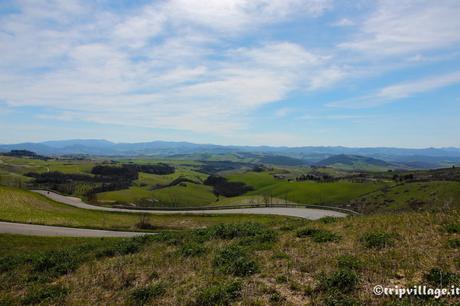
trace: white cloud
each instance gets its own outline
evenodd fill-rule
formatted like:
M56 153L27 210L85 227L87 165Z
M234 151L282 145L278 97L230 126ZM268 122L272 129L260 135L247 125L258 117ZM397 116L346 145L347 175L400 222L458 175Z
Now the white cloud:
M73 6L61 0L63 8L49 14L40 7L27 2L22 4L22 13L15 15L6 15L0 34L0 52L5 55L0 66L0 98L12 106L41 106L53 109L52 117L59 120L70 120L77 118L93 122L216 133L245 128L251 113L259 107L284 99L292 90L319 87L317 78L322 78L321 86L327 86L328 80L321 75L322 69L330 69L327 57L317 55L294 43L282 42L256 42L251 46L242 47L232 44L227 44L221 34L227 32L245 36L241 30L254 31L258 25L282 21L294 15L317 16L330 6L330 1L307 0L269 1L216 0L212 2L173 0L162 2L156 2L128 16L102 11L95 15L92 6L84 6L75 1ZM58 2L48 1L44 7L52 8Z
M166 16L159 14L153 7L147 8L138 15L131 17L116 25L112 36L122 44L135 48L144 47L148 40L160 34L166 21Z
M321 14L331 6L331 1L301 0L267 0L245 1L214 0L209 2L174 0L153 3L127 16L103 12L92 18L93 7L83 6L77 1L67 7L65 1L48 3L45 10L28 2L24 4L25 9L21 14L8 16L2 26L0 33L0 50L5 56L0 64L0 98L13 106L42 106L53 110L52 114L41 115L42 120L84 120L99 123L192 131L223 135L248 128L251 116L260 107L283 100L293 91L302 90L310 91L326 88L345 78L348 74L347 69L333 62L337 60L323 50L312 50L293 42L256 39L243 47L229 39L228 35L245 37L246 32L256 32L263 26L297 17L310 18ZM275 115L279 117L286 116L292 111L285 107L278 110ZM46 71L38 74L23 72L32 68ZM261 134L263 141L270 140L273 134ZM60 25L56 27L46 24L50 19ZM51 12L54 4L59 8L59 13ZM329 116L327 120L338 120L342 118ZM291 138L292 143L300 139Z
M196 0L173 0L165 4L163 8L168 15L172 16L173 21L177 23L184 22L190 22L218 30L227 31L238 31L263 24L281 21L296 15L306 15L315 16L319 15L329 8L332 4L330 0L232 0L210 0L206 1Z
M460 2L455 0L432 1L426 0L421 1L399 0L383 0L378 2L379 6L375 13L369 16L360 26L361 30L354 40L342 43L339 47L376 55L396 55L401 54L441 48L451 46L460 43L460 20L458 17L460 14Z
M428 78L412 82L389 86L382 89L377 93L377 97L388 99L399 99L408 97L416 94L433 90L439 88L455 84L460 82L460 72L455 72L453 73L447 74Z
M420 93L427 92L460 83L460 71L447 74L441 75L394 85L387 86L377 91L372 94L355 98L339 101L329 103L328 105L332 107L361 108L373 107L393 102L402 99L410 97Z
M300 69L311 66L320 64L323 60L323 58L307 51L299 45L293 43L283 42L278 43L270 43L258 48L243 48L239 49L234 53L240 57L245 57L261 66L269 66L281 68L286 68L290 69L298 67Z
M281 118L285 117L295 111L293 108L288 107L284 107L275 111L275 116L279 118Z
M311 76L309 88L310 90L314 90L326 87L331 85L344 78L347 74L346 69L333 66L327 67L321 69Z
M355 22L352 20L347 18L343 18L339 20L332 24L333 26L342 27L347 27L355 25Z
M364 119L368 116L351 115L309 115L307 114L300 117L299 119L310 120L334 120L332 121L339 120L339 121L346 120L344 121L359 119Z

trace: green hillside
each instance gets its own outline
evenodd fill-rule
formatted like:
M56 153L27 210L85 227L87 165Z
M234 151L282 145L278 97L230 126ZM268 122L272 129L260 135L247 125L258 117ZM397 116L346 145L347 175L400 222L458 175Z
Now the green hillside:
M136 225L140 220L140 214L130 213L117 213L80 209L56 202L38 194L20 189L0 186L0 221L7 221L38 224L91 228L122 230L140 230ZM147 215L148 222L154 226L154 230L169 229L194 228L217 223L230 221L241 222L252 220L256 220L259 222L268 222L274 219L284 220L284 217L272 216L257 216L243 215L235 219L235 216L229 215L214 216L208 215L199 216L193 215Z
M428 182L412 182L400 184L396 186L386 188L353 200L348 204L354 209L366 213L412 211L422 210L449 211L453 209L460 209L460 182L446 181L432 181Z
M217 197L212 192L212 188L201 184L183 183L183 185L174 186L155 190L149 190L145 188L133 186L128 189L101 193L97 195L97 200L102 203L111 203L115 201L119 202L143 204L147 206L153 206L157 207L162 206L186 207L199 206L205 206L215 202Z
M269 196L298 203L307 204L339 204L365 194L379 189L385 187L388 183L378 182L354 183L346 180L326 183L320 183L309 181L300 182L275 179L270 173L266 172L254 173L256 172L246 172L227 176L232 180L243 182L254 188L254 191L248 192L247 195Z
M334 155L327 158L316 163L315 165L321 167L330 167L347 170L355 170L378 171L384 171L395 167L382 160L377 159L373 158L356 155L350 155L340 154L338 155Z

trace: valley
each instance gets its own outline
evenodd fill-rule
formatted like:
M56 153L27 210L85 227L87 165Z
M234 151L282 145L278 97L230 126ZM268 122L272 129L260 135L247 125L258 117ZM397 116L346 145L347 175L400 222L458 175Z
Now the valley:
M388 169L387 165L365 157L328 157L324 162L307 165L278 164L263 163L234 155L208 155L205 161L190 156L121 156L39 157L31 155L14 156L0 155L0 230L0 244L4 250L0 256L0 302L7 305L51 304L77 304L80 299L97 304L238 305L363 305L387 303L394 306L392 297L377 297L370 292L375 284L408 286L415 283L439 287L441 281L455 284L460 278L459 245L460 169L456 167L430 169ZM410 297L401 300L402 305L424 305L424 299ZM451 297L440 300L452 302L459 299ZM111 231L105 234L93 230Z

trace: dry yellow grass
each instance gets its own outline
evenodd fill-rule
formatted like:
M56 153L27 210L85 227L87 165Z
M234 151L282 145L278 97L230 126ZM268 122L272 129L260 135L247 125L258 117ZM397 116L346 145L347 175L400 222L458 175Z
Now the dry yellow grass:
M409 286L427 283L423 277L434 267L460 275L459 250L448 246L448 239L460 238L459 234L446 232L442 225L458 222L459 214L406 213L398 215L352 217L329 223L318 221L286 220L267 225L279 235L277 241L265 247L249 247L251 256L259 266L259 272L246 277L236 277L219 272L212 263L217 251L230 244L247 245L243 238L234 240L206 239L203 244L207 251L199 257L185 257L179 252L186 240L168 239L148 242L139 253L87 261L74 272L56 279L55 283L70 289L63 302L70 305L90 304L95 305L118 305L131 304L133 290L161 282L165 287L165 293L148 301L153 305L189 305L209 286L222 284L233 279L239 279L242 283L241 295L230 302L242 305L297 305L308 304L321 305L327 302L331 294L318 286L322 274L329 275L338 270L338 256L351 255L362 264L356 271L359 279L356 288L346 293L346 297L364 305L379 305L396 299L373 296L372 289L374 285L393 286ZM377 232L395 233L393 245L380 249L366 248L360 240L364 233ZM306 226L333 232L342 238L336 242L317 243L310 238L297 238L296 231ZM10 287L13 296L19 297L25 293ZM445 298L444 302L459 302L458 298ZM6 288L2 288L0 292L5 293Z

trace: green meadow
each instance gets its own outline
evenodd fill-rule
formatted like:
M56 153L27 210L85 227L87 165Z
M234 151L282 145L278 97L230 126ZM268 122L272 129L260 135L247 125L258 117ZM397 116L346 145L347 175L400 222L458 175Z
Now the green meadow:
M41 195L28 191L16 188L0 186L0 221L6 221L61 226L88 228L120 230L137 231L141 230L137 225L140 221L142 214L95 211L81 209L53 201ZM192 228L197 228L223 222L238 222L255 221L263 223L286 219L285 217L272 216L240 215L236 218L232 215L161 215L149 214L146 218L148 223L152 225L152 230L156 230Z

